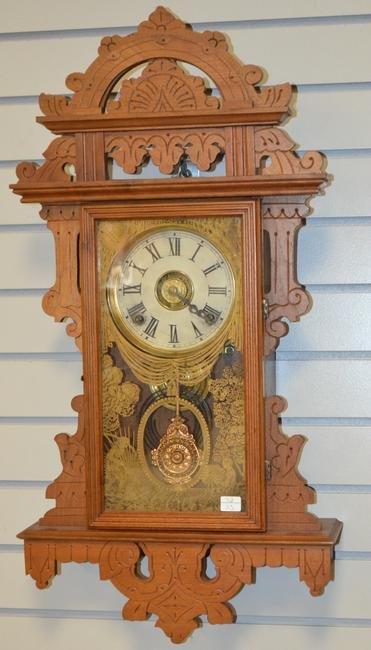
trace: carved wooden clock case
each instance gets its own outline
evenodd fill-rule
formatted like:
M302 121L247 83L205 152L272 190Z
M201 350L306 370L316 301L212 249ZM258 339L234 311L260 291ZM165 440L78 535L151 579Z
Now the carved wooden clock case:
M44 115L37 120L57 135L46 151L44 164L22 163L17 167L18 183L11 187L26 202L42 203L41 216L56 237L56 282L43 299L43 309L58 321L68 319L67 331L83 354L83 392L71 402L79 417L76 435L57 434L63 470L45 493L57 503L40 521L19 534L25 541L26 570L43 589L56 573L59 562L98 562L102 579L109 579L127 597L122 616L133 621L157 614L157 623L175 643L184 640L206 614L210 623L232 623L235 614L228 600L254 580L256 567L297 567L312 595L319 595L332 577L333 551L342 527L336 519L320 519L306 510L316 495L296 470L304 437L287 437L280 429L280 415L286 403L274 390L274 350L288 326L281 319L296 320L309 309L309 296L296 279L296 236L309 210L307 202L326 183L322 155L312 151L299 158L290 137L277 126L289 114L292 86L259 87L263 74L257 66L241 64L230 52L225 38L220 32L198 33L159 6L133 35L103 38L97 58L84 73L73 73L66 78L71 97L41 94L40 105ZM144 555L149 559L149 577L139 571ZM206 577L206 558L215 566L215 578ZM204 76L217 88L211 94Z

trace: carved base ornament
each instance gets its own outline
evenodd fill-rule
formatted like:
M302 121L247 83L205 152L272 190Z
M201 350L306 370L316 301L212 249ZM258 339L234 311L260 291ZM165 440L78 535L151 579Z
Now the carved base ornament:
M26 202L42 203L41 216L55 237L56 281L43 298L43 310L57 321L67 320L66 334L73 337L83 356L83 390L71 403L79 418L75 435L56 435L63 471L47 488L46 497L56 503L39 521L18 535L25 541L26 572L44 589L64 562L90 562L99 565L101 580L110 580L126 599L122 612L124 619L142 621L154 614L157 626L175 643L184 642L204 618L211 624L232 623L237 616L229 601L245 586L254 583L256 569L262 566L296 568L313 596L319 596L333 576L334 549L342 529L337 519L320 519L308 509L316 494L297 470L305 438L283 434L280 417L287 403L269 388L275 384L274 350L288 330L287 321L296 321L310 309L310 297L296 276L297 235L310 211L309 201L327 182L321 153L308 151L301 158L292 139L279 127L288 115L293 88L288 84L262 88L260 67L241 64L232 54L225 36L218 32L198 32L159 6L133 35L102 38L97 57L84 73L71 73L66 80L71 96L40 95L41 123L57 135L46 150L43 165L23 161L17 168L18 182L11 187ZM142 572L143 561L148 563L148 575Z
M334 539L340 532L339 525L333 520L327 520L324 531L314 539L286 545L254 538L247 544L223 544L150 542L139 544L121 541L111 542L58 541L27 541L25 545L26 563L26 573L31 575L39 589L47 587L57 572L58 564L66 562L84 562L99 563L101 580L109 580L127 599L122 611L123 619L134 621L145 621L151 614L157 617L156 623L174 643L182 643L201 623L200 617L205 616L210 624L234 623L236 616L235 610L228 601L238 594L244 586L255 583L255 569L265 566L294 568L298 566L300 580L305 582L312 596L320 596L332 577L332 546L328 539ZM141 575L140 568L143 557L148 559L149 577ZM211 563L215 577L209 578L205 569L207 557Z

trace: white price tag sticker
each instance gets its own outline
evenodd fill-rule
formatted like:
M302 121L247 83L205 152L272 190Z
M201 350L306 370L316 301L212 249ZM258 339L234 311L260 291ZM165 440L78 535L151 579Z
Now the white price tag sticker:
M223 512L241 512L241 496L220 496L220 510Z

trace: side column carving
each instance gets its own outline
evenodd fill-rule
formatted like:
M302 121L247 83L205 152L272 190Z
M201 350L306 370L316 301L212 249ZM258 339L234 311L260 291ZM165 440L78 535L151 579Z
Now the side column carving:
M72 206L50 206L42 208L41 217L47 219L48 227L53 233L55 241L56 261L56 281L49 291L44 296L42 305L45 312L59 322L71 318L72 323L67 324L66 331L68 335L74 337L76 345L81 351L82 344L81 337L82 333L81 316L81 301L79 283L79 238L80 228L78 207Z
M292 203L288 197L283 201L275 196L263 201L263 227L269 237L269 252L270 260L266 260L272 274L268 280L269 288L266 297L268 304L268 313L265 323L265 353L269 354L277 345L281 337L288 333L288 325L282 321L282 317L292 321L296 321L309 310L311 303L309 294L297 280L296 259L297 233L305 223L304 216L309 212L309 208L304 201L299 202L300 197L293 197Z

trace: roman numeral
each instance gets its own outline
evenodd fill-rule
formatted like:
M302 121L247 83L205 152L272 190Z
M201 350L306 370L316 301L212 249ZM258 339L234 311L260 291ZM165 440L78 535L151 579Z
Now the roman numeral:
M199 251L202 246L202 244L199 244L195 251L193 255L190 259L191 261L195 261L195 258Z
M202 333L197 327L192 320L191 322L193 329L194 333L196 337L197 338L202 336Z
M207 275L212 272L219 268L221 266L219 262L217 262L215 263L209 267L203 270L203 272L206 276Z
M168 237L169 240L171 255L180 255L180 246L181 242L179 237Z
M203 310L205 317L206 321L210 323L214 323L217 321L221 314L221 312L220 312L206 304Z
M137 266L132 260L129 264L129 267L134 269L141 273L142 277L144 275L147 270Z
M161 258L161 257L154 243L151 243L145 246L146 250L150 253L152 257L152 261L154 262Z
M147 335L153 338L155 337L156 332L159 322L159 320L153 317L151 317L151 319L144 331Z
M178 338L177 327L176 325L172 324L170 324L170 338L169 342L173 344L175 344L179 342Z
M215 294L226 295L227 293L227 287L216 287L210 286L208 287L209 295L217 295Z
M124 283L122 290L123 294L128 294L141 293L141 284L135 285L125 285Z
M130 317L134 320L144 312L146 311L146 308L142 302L139 303L129 308L128 309L128 313Z

